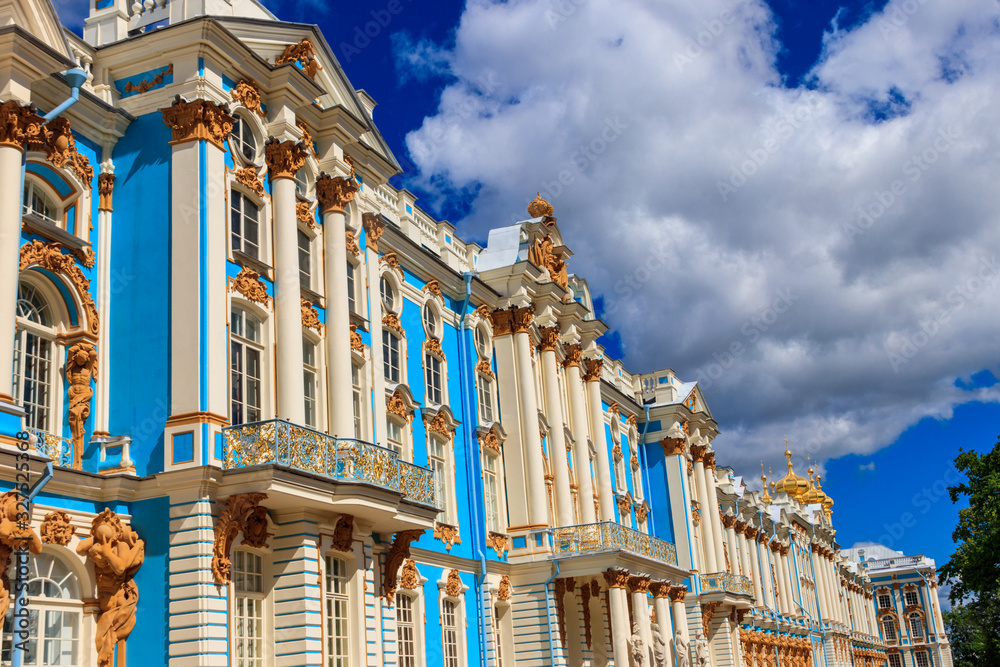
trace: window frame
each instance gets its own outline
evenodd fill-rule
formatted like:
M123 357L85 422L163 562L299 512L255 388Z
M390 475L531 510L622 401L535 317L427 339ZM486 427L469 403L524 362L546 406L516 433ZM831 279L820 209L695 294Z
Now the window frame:
M268 343L268 330L269 318L262 318L259 312L240 301L233 299L230 305L230 317L228 326L229 338L229 418L232 425L251 423L266 420L268 416L268 370L270 362L268 354L270 347ZM235 411L237 401L234 389L234 365L237 361L236 345L242 346L243 350L241 358L244 365L240 372L244 381L247 374L246 365L247 356L246 351L250 349L258 354L258 392L257 419L243 419L237 422ZM253 318L259 326L260 340L255 341L245 336L245 320L247 316ZM240 383L240 401L244 417L248 416L246 399L247 389L246 384ZM233 315L237 310L242 314L243 330L239 333L235 333Z
M234 181L231 185L229 193L228 222L228 237L227 241L231 254L241 254L259 262L266 263L266 246L265 242L267 213L266 204L255 195L250 193ZM246 202L251 204L258 210L255 221L256 229L256 238L255 247L252 252L248 250L246 238L246 222L248 218L244 210ZM238 235L233 224L234 218L238 213L240 219L240 230ZM241 202L237 214L237 201Z
M65 328L65 315L61 299L56 298L47 284L43 285L22 275L17 284L17 294L15 304L15 330L13 355L12 396L17 404L25 408L24 426L48 433L61 436L63 388L59 373L65 359L65 345L60 343L60 335ZM40 358L46 367L30 379L33 383L44 386L44 398L26 404L26 386L29 381L25 369L29 366L25 362L29 342L33 338L36 342L36 350L44 350L48 358L32 355L36 360ZM20 313L20 304L27 299L22 298L22 289L27 290L43 304L43 318L48 317L48 322L35 322ZM40 409L44 409L45 413L41 419L32 418Z
M450 596L445 594L440 598L439 611L439 624L441 628L441 650L443 667L460 667L467 662L465 647L464 601L462 597ZM448 632L453 632L454 654L454 660L450 662L447 654L448 646ZM446 626L446 616L449 612L453 621ZM450 606L450 612L446 611Z
M270 559L267 551L241 546L235 546L232 555L232 583L229 587L229 634L228 641L229 663L232 667L270 667L273 663L273 640L273 632L274 626L271 602L271 584ZM241 662L237 655L237 647L240 639L237 635L239 600L241 595L246 599L251 599L259 602L261 621L260 634L261 654L258 662ZM239 556L242 552L260 560L260 569L261 591L239 591Z
M433 433L427 435L427 466L435 477L435 495L444 499L442 511L439 515L436 522L459 528L455 495L456 491L454 482L455 472L453 449L453 440L445 438L439 434ZM438 465L441 466L441 478L437 479ZM435 445L440 447L440 451L435 451Z
M447 404L446 361L438 355L426 349L423 354L425 403L438 406Z
M483 489L483 505L487 531L505 535L508 529L506 513L504 469L502 454L483 444L481 450ZM491 514L489 503L491 492L493 496L493 521L491 521ZM492 492L488 490L490 483L487 478L492 476L494 488Z
M382 343L383 379L390 384L405 384L405 352L402 336L397 332L383 326L382 333ZM395 355L395 363L393 363L393 351Z
M322 377L319 370L323 367L322 350L321 341L314 340L312 336L304 332L302 340L303 348L303 373L304 425L314 429L321 430L324 424L322 405ZM313 364L309 364L307 358L307 345L312 348ZM312 373L312 396L309 395L309 388L310 384L308 374ZM310 400L312 404L312 423L310 423Z
M476 373L476 380L477 404L478 417L481 423L486 424L492 423L496 421L494 386L493 378L483 373ZM487 413L484 408L489 408Z
M297 228L297 250L300 287L313 292L317 291L315 288L319 266L316 260L315 244L316 234L300 223ZM303 239L306 244L303 246Z
M237 109L232 114L236 120L228 138L228 144L234 161L245 166L254 166L260 164L261 156L264 142L260 127L251 114L242 109ZM249 134L254 143L252 155L247 155L245 148L245 139L244 134ZM246 128L246 133L240 133L240 128Z
M396 592L394 604L396 608L395 613L397 644L397 667L423 667L426 663L424 628L423 598L420 587L410 592L400 590ZM412 626L413 632L413 656L411 661L404 664L399 642L401 621L399 619L400 608L405 605L400 604L403 599L407 600L408 607L412 616L412 621L408 622L406 626Z
M323 600L322 609L324 634L323 663L326 667L346 667L350 665L352 657L356 654L358 629L356 620L355 587L354 581L357 568L350 560L351 552L327 550L323 557L322 590ZM341 601L346 608L346 636L343 640L347 650L346 655L339 656L344 662L338 663L337 658L331 655L331 615L330 602ZM330 588L333 577L331 573L331 561L340 561L345 569L344 575L340 578L345 590L334 593Z

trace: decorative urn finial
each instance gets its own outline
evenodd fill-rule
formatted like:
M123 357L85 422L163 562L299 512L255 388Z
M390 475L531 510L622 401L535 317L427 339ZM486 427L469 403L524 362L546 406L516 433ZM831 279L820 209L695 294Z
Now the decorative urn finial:
M554 209L550 203L541 197L540 192L539 192L534 200L529 205L527 209L528 213L534 218L549 217L554 214Z

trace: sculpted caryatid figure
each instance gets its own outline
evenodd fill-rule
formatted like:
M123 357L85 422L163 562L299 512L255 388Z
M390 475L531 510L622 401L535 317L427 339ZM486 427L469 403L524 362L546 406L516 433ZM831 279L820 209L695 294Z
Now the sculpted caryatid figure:
M14 550L23 547L32 554L40 554L42 550L42 544L39 538L31 528L18 525L19 497L19 491L13 490L0 495L0 569L0 617L6 614L11 598L10 594L11 590L8 572L13 569L9 567Z
M86 555L93 564L97 578L97 589L100 612L95 637L99 667L111 667L114 662L114 650L118 642L126 639L134 627L138 594L138 588L132 578L144 561L144 541L133 531L122 523L116 513L107 508L93 520L90 536L77 546L77 553Z
M696 665L699 667L707 667L709 664L709 659L708 642L701 633L697 634L695 642L695 655Z
M74 450L73 467L77 469L81 468L84 443L84 432L85 422L90 413L90 403L94 390L90 387L91 379L96 377L97 352L93 345L86 343L77 343L68 352L65 370L65 374L69 384L68 394L69 400L69 420Z
M658 623L652 623L653 645L653 652L654 662L656 667L666 667L667 663L667 644L666 639L660 628Z
M646 660L646 651L643 640L640 635L638 626L634 626L632 635L629 640L629 648L632 659L632 663L633 667L644 667Z
M689 667L690 663L689 652L689 646L687 641L679 631L675 634L675 647L677 658L677 667Z

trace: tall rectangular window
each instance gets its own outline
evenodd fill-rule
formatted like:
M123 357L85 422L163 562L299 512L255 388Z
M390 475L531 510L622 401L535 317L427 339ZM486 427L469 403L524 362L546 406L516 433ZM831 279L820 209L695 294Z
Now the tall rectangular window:
M416 629L414 619L413 598L405 594L397 594L396 599L397 643L397 667L416 667L417 663L416 654Z
M886 641L895 641L897 634L895 621L891 618L886 618L883 622L883 627L884 637Z
M349 627L350 611L346 560L332 556L326 556L326 613L327 667L348 667L350 663L350 632Z
M51 369L52 343L48 340L22 329L18 328L14 339L13 380L13 398L22 405L25 411L25 426L45 431L50 431L51 379Z
M487 530L491 532L501 532L499 513L499 482L498 478L499 456L488 452L483 452L484 505L486 517Z
M298 250L299 266L300 284L307 289L311 289L311 240L309 236L300 229L298 232Z
M403 434L401 425L389 416L386 420L387 440L387 446L403 459L404 457Z
M235 425L261 420L261 361L263 354L261 323L247 312L239 308L234 308L231 315L231 422Z
M890 595L882 593L878 595L879 608L888 608L892 606L891 599Z
M922 651L914 653L916 667L929 667L929 662L928 655L926 651Z
M352 363L352 395L353 407L354 429L354 437L358 439L362 439L362 425L363 403L362 380L362 371L360 366L356 363Z
M442 604L442 615L443 663L444 667L459 667L459 647L458 634L459 630L456 610L457 606L456 603L450 600L444 600Z
M440 405L443 401L442 380L442 361L432 354L426 352L425 357L426 391L426 397L427 401Z
M317 395L318 373L316 354L316 345L307 339L303 339L304 408L306 425L315 428L317 427Z
M386 381L396 384L400 382L400 341L398 336L393 332L383 328L383 354L384 376Z
M358 313L356 294L357 296L356 277L356 267L351 261L347 261L347 296L349 312L354 313Z
M492 380L487 376L481 374L477 376L477 389L480 418L482 422L487 423L494 421L492 394Z
M260 209L250 198L237 190L232 190L231 195L231 246L234 251L238 251L255 258L259 258L259 223Z
M901 655L897 653L891 653L887 655L888 659L889 667L904 667Z
M919 597L917 591L908 591L904 593L905 601L905 606L917 606L919 603Z
M433 475L435 484L435 496L438 507L445 508L441 517L444 523L455 525L448 491L449 475L447 468L447 459L445 445L441 439L432 436L428 441L428 449L429 467Z
M260 555L244 550L234 551L233 566L234 613L233 650L236 667L257 667L263 665L264 657L264 615L263 560Z

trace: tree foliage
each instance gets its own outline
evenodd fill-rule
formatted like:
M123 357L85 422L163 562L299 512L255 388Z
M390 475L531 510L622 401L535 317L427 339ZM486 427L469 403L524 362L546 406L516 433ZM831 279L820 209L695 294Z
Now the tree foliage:
M967 499L969 506L959 510L959 522L952 535L957 547L950 560L940 570L943 581L951 586L950 598L954 609L945 614L956 667L1000 666L1000 442L986 454L961 450L955 461L957 469L965 474L966 481L948 489L952 503Z

